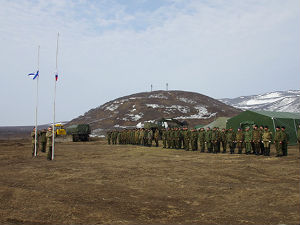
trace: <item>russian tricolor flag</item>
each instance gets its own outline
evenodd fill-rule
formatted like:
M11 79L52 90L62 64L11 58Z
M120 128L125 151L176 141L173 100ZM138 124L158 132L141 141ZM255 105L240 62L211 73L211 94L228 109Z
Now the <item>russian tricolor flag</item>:
M58 73L56 73L55 75L55 79L57 82L58 78Z

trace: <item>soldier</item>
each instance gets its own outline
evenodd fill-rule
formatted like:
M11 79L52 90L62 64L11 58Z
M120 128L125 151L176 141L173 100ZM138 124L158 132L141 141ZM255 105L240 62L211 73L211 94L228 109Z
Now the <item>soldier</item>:
M36 128L34 127L31 133L32 141L32 156L34 156L35 150L35 134L37 133L36 142L36 154L38 154L39 144L39 137L40 135L38 131L36 132Z
M169 128L168 127L167 134L167 140L168 148L172 148L172 130Z
M255 155L259 155L260 153L260 149L261 137L260 130L259 130L257 125L254 125L254 128L252 134L253 132L253 141L254 153Z
M191 145L192 151L194 151L198 150L198 134L197 130L193 129L192 128L191 135Z
M236 141L238 150L238 154L242 154L242 152L244 141L244 134L241 128L238 128L238 130L236 134Z
M262 142L264 146L264 156L270 156L270 147L272 139L272 133L269 131L268 126L265 126L263 135L262 136Z
M220 137L221 142L223 151L222 152L222 153L226 153L227 143L226 133L226 129L224 127L221 132Z
M212 153L212 144L211 140L212 136L212 132L210 128L211 127L207 127L207 129L205 137L205 141L207 148L208 153Z
M297 136L297 140L299 148L299 153L300 151L300 125L298 125Z
M275 133L274 142L276 150L276 157L281 157L282 155L282 133L279 126L277 126L276 129Z
M178 148L181 149L184 145L184 139L183 132L183 128L179 128L179 141Z
M167 146L167 133L166 129L163 129L162 132L162 136L163 148L166 148Z
M264 145L263 141L261 141L260 144L260 154L263 155L264 155L265 148ZM259 129L260 130L260 134L261 138L260 139L262 140L262 136L264 132L264 126L261 125Z
M153 133L152 129L148 129L147 132L148 130L147 135L147 146L150 147L152 146L153 134Z
M283 156L287 156L288 154L288 145L289 137L286 131L285 130L285 126L283 126L281 127L282 137L282 154Z
M189 151L190 142L191 138L191 132L192 131L188 130L188 128L184 128L184 134L183 132L184 138L184 149L187 151Z
M107 137L108 145L112 144L111 143L111 140L112 132L110 131L107 132Z
M229 145L230 150L230 154L234 154L235 146L235 134L232 128L229 128L229 129L226 136L228 145Z
M46 134L47 142L47 160L52 160L52 140L53 134L51 125L50 127L49 125L48 130Z
M154 133L155 146L158 147L159 145L159 131L157 128Z
M206 151L205 150L205 132L204 128L200 128L199 135L199 141L201 153L202 152Z
M244 137L245 146L245 150L247 155L252 153L251 152L252 145L251 145L253 137L252 136L252 132L249 127L246 127Z
M221 130L220 132L219 127L216 127L217 135L218 135L217 144L217 153L220 153L221 145Z
M47 141L46 134L47 130L45 129L43 129L40 133L41 139L40 137L41 145L41 152L46 152L46 145Z
M214 127L212 133L211 137L211 141L213 146L213 153L217 154L218 152L218 146L219 138L219 134L216 127Z

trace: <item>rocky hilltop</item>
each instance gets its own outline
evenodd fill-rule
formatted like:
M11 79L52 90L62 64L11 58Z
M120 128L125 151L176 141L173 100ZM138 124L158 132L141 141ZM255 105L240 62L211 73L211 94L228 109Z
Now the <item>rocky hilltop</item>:
M123 127L130 127L135 126L139 123L143 123L149 121L153 121L162 118L174 118L179 120L188 122L189 126L193 126L199 124L207 124L214 120L217 117L230 117L238 114L241 110L235 108L227 105L217 100L198 93L182 91L154 91L152 92L144 92L118 98L102 105L96 108L90 110L83 115L70 121L67 125L82 123L89 123L93 131L94 130L109 129Z

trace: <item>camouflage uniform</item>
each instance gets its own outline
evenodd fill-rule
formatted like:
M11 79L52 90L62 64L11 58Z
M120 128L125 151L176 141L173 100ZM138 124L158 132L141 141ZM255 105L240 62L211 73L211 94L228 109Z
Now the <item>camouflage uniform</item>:
M235 144L235 134L233 130L231 129L230 128L226 135L228 145L229 145L231 155L232 154L234 154Z
M40 134L41 138L40 137L41 145L41 152L46 152L46 145L47 141L46 134L47 131L45 130L46 129L42 130Z
M221 153L226 153L227 144L226 131L225 129L222 129L220 136L221 144L222 144L223 152Z
M280 129L280 128L277 127L275 132L274 141L275 146L276 150L276 157L281 157L282 155L282 133Z
M258 128L256 127L255 126L252 132L253 134L253 140L254 154L259 155L260 153L260 149L261 137L260 130L256 129Z
M260 154L263 155L264 155L265 149L264 144L262 140L262 137L264 133L264 127L262 126L260 126L260 140L261 138L260 147Z
M212 132L211 139L211 140L213 147L213 151L215 154L218 153L218 144L220 140L219 133L217 129L215 127Z
M272 139L272 133L267 129L269 128L265 128L264 132L262 136L262 142L264 146L264 156L270 156L270 147Z
M283 156L287 156L288 154L288 143L289 139L288 135L285 130L285 128L282 128L281 133L282 131L282 154Z
M248 128L246 128L246 130L244 134L245 148L246 154L251 154L251 151L252 145L251 145L253 137L252 136L252 131Z
M34 156L35 148L35 131L34 129L31 133L32 141L32 156ZM37 131L36 146L36 154L38 154L39 146L39 137L40 135L38 131Z
M191 147L192 151L194 151L198 150L198 134L197 130L192 130L191 135Z
M244 141L244 134L242 130L240 128L236 134L236 141L238 150L238 154L242 154L242 152Z
M199 132L199 140L200 148L201 152L204 152L205 150L205 132L204 128L201 128Z
M212 136L212 132L209 127L208 129L207 127L207 130L205 134L205 140L207 148L208 153L212 153L212 141L211 143Z
M167 132L168 131L164 130L163 129L162 134L163 148L166 148L167 146Z
M160 130L156 129L154 134L155 146L158 147L159 145L159 131Z
M112 132L110 131L107 132L107 137L108 145L112 144L111 143L111 140Z
M186 131L185 129L183 136L184 134L184 145L185 145L184 147L186 151L189 151L190 142L191 138L191 131L186 129Z
M49 130L49 128L46 134L47 142L47 160L52 160L52 145L53 137L52 139L53 135L52 130Z

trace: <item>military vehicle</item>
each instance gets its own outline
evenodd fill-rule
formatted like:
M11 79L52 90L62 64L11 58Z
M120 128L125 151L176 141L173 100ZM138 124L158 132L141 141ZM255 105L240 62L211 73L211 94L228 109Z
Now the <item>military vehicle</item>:
M72 125L66 128L67 134L67 135L71 135L72 137L73 142L82 141L89 141L89 135L91 132L89 124L79 124L77 125Z

